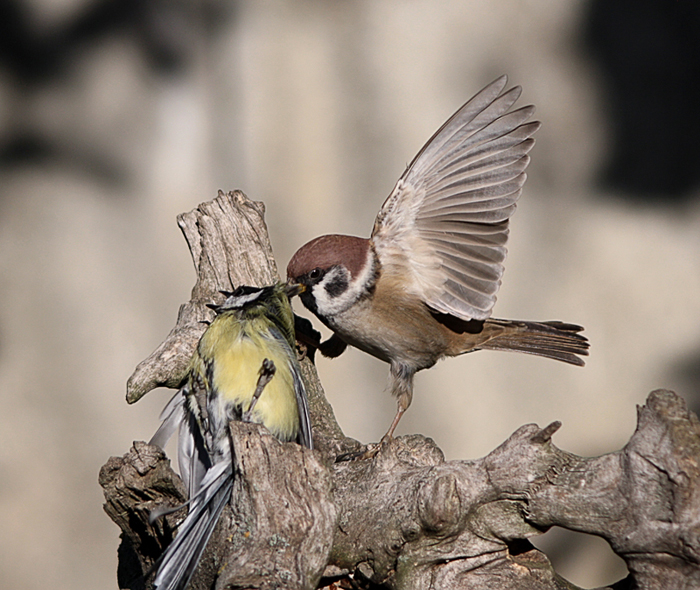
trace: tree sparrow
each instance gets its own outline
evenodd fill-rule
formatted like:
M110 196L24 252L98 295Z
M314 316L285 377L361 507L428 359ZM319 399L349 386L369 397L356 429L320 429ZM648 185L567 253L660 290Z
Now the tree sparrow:
M302 285L301 302L335 333L318 347L325 356L338 356L350 344L390 364L390 389L398 399L398 410L383 440L389 440L412 399L414 373L433 366L439 359L483 349L515 351L543 356L577 365L585 364L577 355L587 355L589 345L580 326L559 322L529 322L490 318L503 272L509 221L522 190L534 134L541 123L527 121L535 111L533 106L510 110L522 92L519 86L504 92L507 79L504 75L483 89L456 112L423 147L401 177L378 213L370 239L341 235L325 235L308 242L295 253L287 268L288 283Z

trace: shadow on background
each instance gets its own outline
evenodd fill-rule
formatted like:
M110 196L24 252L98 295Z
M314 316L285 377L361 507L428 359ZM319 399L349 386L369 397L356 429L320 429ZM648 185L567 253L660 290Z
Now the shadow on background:
M604 187L623 192L622 198L660 204L683 204L700 185L700 109L697 104L700 87L700 3L696 0L592 0L583 22L585 45L599 72L607 107L609 132L612 141L610 157L600 179Z
M8 83L13 86L15 102L10 107L11 124L0 139L0 167L11 167L19 164L42 165L56 163L69 169L78 169L102 180L114 184L125 180L126 173L110 157L91 150L89 145L77 150L61 138L51 138L23 120L19 115L27 101L51 84L69 84L79 66L81 56L96 50L107 41L118 36L125 37L137 48L146 66L154 76L177 76L188 66L194 52L223 19L234 12L236 2L218 3L206 0L201 2L170 2L166 0L99 0L86 3L69 18L55 26L38 27L29 3L19 0L4 0L0 5L0 67Z
M700 195L700 109L700 3L695 0L675 0L671 2L652 0L592 0L582 24L587 51L599 73L608 117L607 125L611 140L609 159L604 165L599 181L603 188L614 190L617 197L634 204L659 206L671 211L681 211ZM700 350L689 358L680 359L670 370L670 378L681 391L687 392L689 409L700 413Z
M624 579L628 575L628 571L624 561L614 553L606 541L599 537L572 531L557 527L553 527L542 536L530 539L536 547L545 553L557 573L568 581L578 585L585 585L587 571L593 563L599 566L598 576L606 586L611 585Z

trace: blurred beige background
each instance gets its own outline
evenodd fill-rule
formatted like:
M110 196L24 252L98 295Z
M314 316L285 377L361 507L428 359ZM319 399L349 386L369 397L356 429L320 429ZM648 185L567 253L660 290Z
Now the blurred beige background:
M125 383L135 365L160 343L174 323L179 304L188 299L195 273L174 217L225 190L239 188L267 205L269 229L281 270L297 247L322 232L368 235L376 212L408 162L437 127L472 94L503 72L525 89L520 104L535 103L541 122L527 184L513 222L507 268L494 315L507 318L572 321L584 325L593 350L584 370L527 356L484 352L446 361L418 376L414 402L398 431L432 436L451 459L482 457L524 423L564 422L554 443L576 454L595 455L620 449L635 430L636 407L654 387L674 388L698 409L700 345L700 227L697 93L700 21L694 1L497 0L328 1L5 0L0 8L0 338L0 586L19 590L116 588L117 529L102 512L97 472L110 455L123 455L134 440L149 439L171 391L157 390L133 407L124 403ZM377 441L393 417L394 402L385 391L387 366L352 350L338 360L317 362L321 377L345 433L364 441ZM612 583L625 569L601 540L553 531L540 540L563 575L584 586Z

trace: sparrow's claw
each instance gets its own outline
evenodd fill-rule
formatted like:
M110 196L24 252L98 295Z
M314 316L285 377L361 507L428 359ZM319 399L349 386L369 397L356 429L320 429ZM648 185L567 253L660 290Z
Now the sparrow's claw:
M383 448L394 440L393 436L386 435L377 443L371 443L365 446L364 449L352 452L344 453L336 457L335 461L336 463L363 460L374 459L381 450Z

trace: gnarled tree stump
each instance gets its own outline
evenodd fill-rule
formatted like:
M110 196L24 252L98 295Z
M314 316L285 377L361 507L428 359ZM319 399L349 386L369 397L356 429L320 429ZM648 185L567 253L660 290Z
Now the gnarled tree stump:
M397 437L371 460L337 461L338 456L363 449L359 442L344 437L325 398L308 354L301 364L309 393L316 451L277 441L261 426L233 422L229 427L235 448L235 483L232 496L193 578L192 588L254 588L381 587L401 589L575 589L555 573L547 557L526 540L554 525L603 537L625 561L631 574L611 589L700 589L700 423L674 392L654 390L639 410L637 430L623 450L595 458L583 458L558 449L550 439L560 424L524 426L482 460L448 461L431 440L418 435ZM276 281L277 274L263 218L263 206L234 191L178 217L199 274L190 302L181 307L176 326L161 346L138 366L128 383L127 400L132 403L157 386L178 387L188 361L211 313L204 304L221 299L219 292L241 284L264 285ZM137 442L124 457L110 459L99 474L106 500L105 509L122 531L118 576L119 588L150 588L155 561L173 537L186 508L149 526L148 512L159 505L180 505L185 499L185 488L161 449Z

